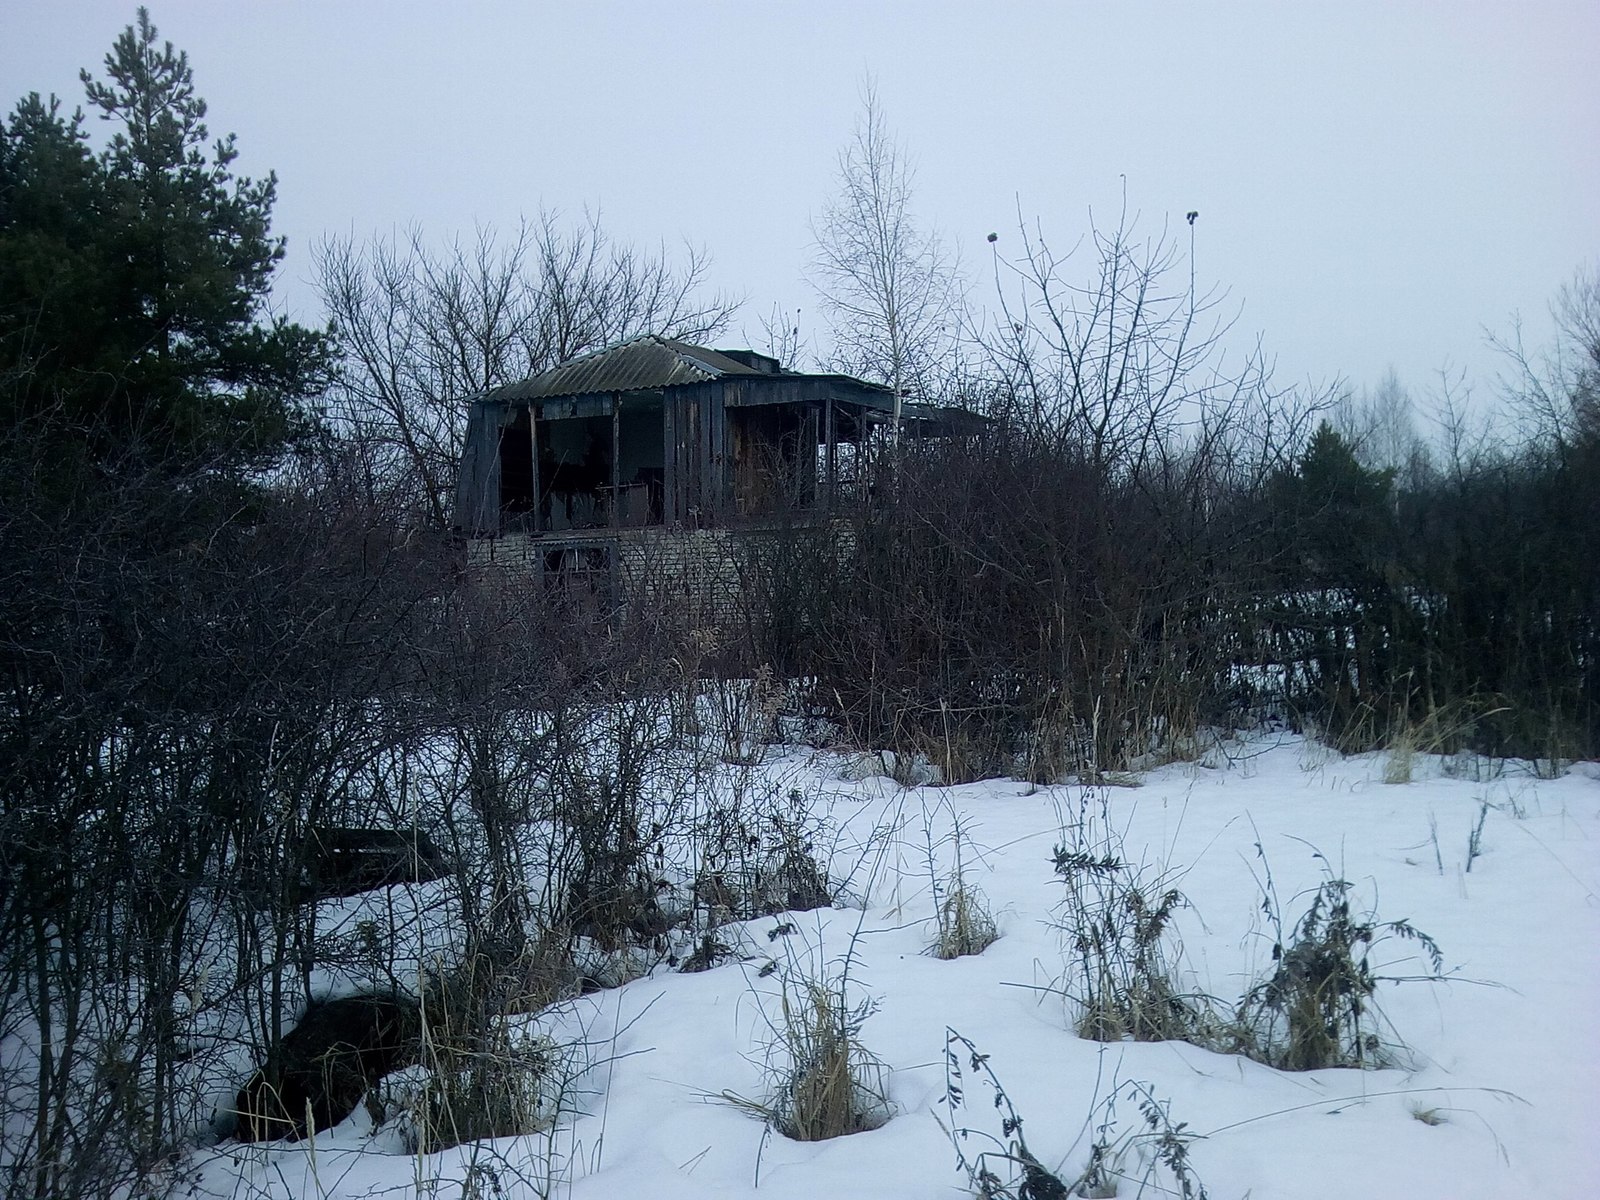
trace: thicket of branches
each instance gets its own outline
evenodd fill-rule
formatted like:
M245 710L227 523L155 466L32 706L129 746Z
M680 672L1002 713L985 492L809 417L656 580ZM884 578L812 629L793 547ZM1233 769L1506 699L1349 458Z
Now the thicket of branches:
M1113 226L1094 226L1066 252L1039 225L1023 223L996 248L991 322L974 330L949 263L909 216L912 176L869 85L854 137L840 158L839 194L815 224L818 276L839 354L874 346L857 368L902 390L901 333L922 330L950 361L931 399L977 407L993 419L981 437L898 445L875 458L874 504L854 516L844 543L799 530L748 570L759 635L756 654L811 678L857 739L927 754L955 775L994 770L1101 772L1179 749L1201 725L1275 713L1353 750L1397 741L1555 760L1600 749L1596 448L1600 435L1600 270L1584 269L1556 297L1557 342L1544 352L1525 346L1519 326L1499 342L1509 368L1504 414L1474 427L1448 390L1437 399L1437 438L1419 438L1406 392L1392 377L1362 405L1337 404L1335 395L1275 392L1261 354L1227 361L1233 315L1223 294L1200 288L1192 267L1196 216L1188 214L1189 253L1168 228L1142 235L1124 208ZM959 354L947 335L967 329ZM1338 423L1313 428L1320 410Z
M1402 479L1393 470L1362 467L1351 447L1329 426L1321 427L1292 471L1274 480L1268 496L1277 552L1273 589L1253 635L1263 658L1281 665L1286 699L1342 749L1363 750L1411 736L1433 751L1473 750L1554 762L1593 754L1600 745L1600 681L1595 672L1600 604L1596 516L1600 516L1600 441L1590 435L1569 439L1542 437L1513 445L1457 442L1443 462L1416 461Z
M648 925L649 804L671 802L666 707L682 693L670 629L557 607L540 592L474 577L429 502L448 448L396 455L404 416L633 328L675 322L677 333L715 329L724 306L692 300L700 272L607 246L596 224L569 235L543 224L505 258L482 251L510 293L507 310L493 307L457 255L396 265L410 287L384 293L411 313L406 342L360 357L375 323L340 325L343 342L271 316L267 297L283 245L269 235L274 184L232 178L233 141L210 141L189 63L141 13L85 88L116 131L97 152L81 118L33 95L0 126L0 1089L0 1196L110 1196L167 1184L180 1151L206 1132L215 1105L307 1005L316 970L343 965L382 987L421 987L396 930L374 929L364 946L319 925L324 830L396 830L442 845L447 874L441 905L460 954L506 967L549 932L551 962L568 959L575 940L633 936ZM372 395L373 421L321 422L334 352L343 353L339 400L391 378L393 407ZM340 259L358 283L364 259Z
M1233 701L1238 612L1258 583L1263 560L1258 515L1248 502L1291 449L1301 425L1288 398L1273 394L1258 361L1224 365L1219 341L1228 324L1215 298L1199 298L1171 274L1179 251L1166 235L1145 239L1126 221L1095 237L1086 271L1026 230L1017 261L997 260L1007 306L998 330L979 334L975 359L984 363L950 399L983 408L992 420L977 437L904 442L879 459L873 502L851 520L850 533L801 571L782 561L762 600L770 619L760 651L815 681L818 699L834 706L855 739L927 755L952 779L1013 770L1041 779L1125 769L1152 751L1175 749L1204 724L1226 722Z
M315 971L342 964L375 987L418 988L416 931L374 928L366 945L321 924L322 830L401 830L441 848L447 871L436 920L452 931L447 972L485 956L500 972L542 955L545 1001L578 979L573 952L580 938L618 947L661 933L651 871L685 768L670 718L684 689L669 629L550 606L542 592L502 587L464 572L449 536L405 520L408 508L367 490L353 451L306 462L263 491L219 474L121 462L103 476L93 505L41 503L39 443L12 432L0 468L0 658L6 678L0 724L0 1076L6 1094L3 1196L102 1196L158 1175L213 1122L210 1104L278 1039L312 998ZM480 1024L511 996L473 993L451 1004L481 1003Z
M1490 439L1446 403L1436 451L1417 438L1389 437L1405 460L1394 466L1363 465L1373 443L1317 419L1332 397L1277 394L1257 359L1224 366L1220 340L1229 323L1217 297L1199 296L1171 237L1139 237L1128 221L1093 233L1076 256L1057 256L1036 231L1024 230L1019 258L999 261L1004 320L976 338L981 362L957 398L989 412L991 423L978 437L905 443L879 458L873 503L851 517L843 540L798 530L755 571L756 655L808 678L857 741L926 755L952 779L1005 771L1051 780L1069 772L1091 777L1185 751L1202 729L1279 716L1353 751L1396 742L1558 761L1600 749L1597 423L1594 381L1600 377L1595 281L1585 272L1558 299L1562 340L1549 356L1516 355L1510 417L1523 416L1522 437Z

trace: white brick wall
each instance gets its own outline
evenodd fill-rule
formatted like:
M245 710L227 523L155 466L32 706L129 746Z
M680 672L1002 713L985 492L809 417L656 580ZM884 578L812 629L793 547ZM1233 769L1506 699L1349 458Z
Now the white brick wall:
M675 608L698 624L717 625L741 615L741 606L747 599L741 576L741 562L761 553L762 542L781 533L775 530L748 528L682 531L653 527L612 532L601 530L588 536L508 534L499 537L469 540L466 551L469 568L503 570L511 579L521 575L535 581L543 578L547 556L559 554L568 565L583 560L583 548L601 548L616 561L618 598ZM846 521L834 521L833 530L842 550L848 543L850 528ZM610 587L610 580L591 576L588 582L598 590Z

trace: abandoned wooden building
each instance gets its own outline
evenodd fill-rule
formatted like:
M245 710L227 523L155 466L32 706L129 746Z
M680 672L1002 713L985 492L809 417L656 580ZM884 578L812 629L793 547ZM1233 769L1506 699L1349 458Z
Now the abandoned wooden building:
M864 501L863 451L895 417L892 389L848 376L786 371L775 358L747 350L713 350L647 334L557 366L540 375L490 391L472 402L458 484L456 524L468 536L472 560L549 572L605 574L611 587L627 561L671 559L681 574L687 558L703 559L734 531L750 531L798 517L821 522ZM902 428L909 436L935 436L975 428L976 418L959 410L902 404Z

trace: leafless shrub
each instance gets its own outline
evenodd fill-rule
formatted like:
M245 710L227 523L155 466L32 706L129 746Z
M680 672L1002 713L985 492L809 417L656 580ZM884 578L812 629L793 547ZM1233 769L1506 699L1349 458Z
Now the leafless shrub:
M5 442L0 525L0 602L8 680L0 706L6 859L0 897L1 1029L47 1047L23 1079L7 1078L6 1095L34 1109L35 1120L7 1119L0 1149L6 1188L74 1196L127 1184L164 1163L204 1129L211 1081L234 1070L235 1036L275 1044L284 1018L307 999L306 978L319 941L315 906L304 903L314 829L347 821L367 772L399 735L386 706L399 689L399 648L418 633L417 604L449 557L441 541L407 536L335 460L283 471L280 490L248 489L224 472L128 457L107 465L92 501L77 505L52 492L45 452L21 430Z
M827 824L815 811L815 798L798 788L771 784L753 791L738 779L725 795L709 797L699 814L694 832L696 867L693 886L695 902L710 929L728 921L745 920L786 911L805 911L829 905L834 897L826 866Z
M749 679L713 679L707 687L713 704L716 726L722 737L723 747L721 755L723 761L736 766L751 766L759 763L763 744L772 738L774 721L782 701L782 694L770 665L762 664Z
M1190 743L1205 725L1234 723L1251 700L1235 686L1238 659L1250 649L1239 630L1263 552L1221 447L1172 445L1123 468L1100 464L1057 430L1035 431L1008 415L969 439L905 443L874 484L875 502L855 515L839 565L819 567L805 582L815 594L790 609L813 614L800 673L817 679L816 695L834 707L850 742L932 761L948 784L1004 773L1052 783L1072 774L1091 782Z
M447 538L409 522L357 453L330 447L254 490L200 468L182 476L130 462L108 471L95 505L78 508L51 498L38 450L24 436L6 440L0 479L0 649L13 682L3 693L0 829L9 847L0 895L0 1032L49 1052L4 1064L6 1094L39 1118L8 1119L0 1136L1 1194L84 1195L137 1182L204 1133L218 1080L237 1076L246 1043L264 1052L309 999L312 969L334 964L372 982L414 987L416 947L374 915L332 928L307 890L319 873L319 830L424 829L442 845L452 876L444 895L463 939L537 949L540 929L579 910L567 885L580 876L600 892L613 875L599 858L549 856L553 818L623 830L627 815L593 789L551 792L546 769L580 739L555 737L550 696L563 696L570 729L641 694L648 709L663 689L671 639L658 628L622 641L604 624L578 629L493 581L461 574ZM608 776L629 804L647 793L634 783L654 768L663 737L643 714ZM634 879L648 874L653 820L672 818L670 787L639 817ZM551 906L526 883L554 862ZM598 777L585 761L556 782ZM587 919L602 926L614 915L591 908Z

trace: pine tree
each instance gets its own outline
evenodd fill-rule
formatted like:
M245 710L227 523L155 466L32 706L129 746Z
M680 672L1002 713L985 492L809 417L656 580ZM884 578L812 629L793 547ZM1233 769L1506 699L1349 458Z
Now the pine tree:
M1402 646L1415 643L1415 618L1403 601L1392 507L1393 471L1362 468L1350 443L1324 420L1314 434L1294 468L1275 477L1272 493L1285 612L1281 619L1290 628L1307 665L1318 717L1338 745L1347 750L1371 748L1395 715L1390 710L1409 702L1404 688L1397 692Z
M1389 506L1394 474L1393 469L1375 470L1362 467L1350 443L1326 421L1321 422L1303 453L1293 476L1286 483L1295 535L1310 571L1312 581L1319 585L1352 588L1367 594L1380 584L1385 562L1392 551L1392 523Z
M277 180L234 177L231 168L238 156L233 135L211 141L187 56L159 38L143 8L106 55L103 81L81 72L90 109L115 128L101 153L91 154L82 112L63 118L58 103L30 95L19 104L0 136L0 299L0 387L10 424L27 423L57 452L69 448L86 462L103 465L130 454L180 467L243 468L270 460L307 426L306 402L319 388L329 351L325 335L267 314L271 280L285 247L269 230Z
M86 367L98 354L104 339L104 319L98 303L101 254L94 248L101 226L104 193L98 167L89 151L81 112L64 118L58 102L32 94L21 101L7 122L0 126L0 401L6 404L7 428L53 408L68 408Z

